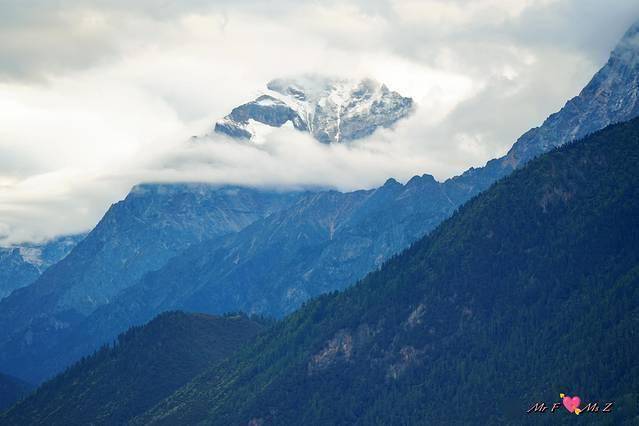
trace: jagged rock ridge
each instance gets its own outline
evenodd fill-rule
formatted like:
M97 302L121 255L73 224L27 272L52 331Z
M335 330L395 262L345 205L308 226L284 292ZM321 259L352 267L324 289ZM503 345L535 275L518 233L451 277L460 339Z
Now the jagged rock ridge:
M323 143L342 143L362 138L371 135L378 127L388 128L409 114L413 107L413 100L389 89L384 85L368 78L360 81L311 76L292 79L274 79L267 84L267 91L252 101L234 108L229 115L216 123L214 131L236 138L249 140L259 143L267 133L275 127L290 126L300 131L308 132L316 139Z

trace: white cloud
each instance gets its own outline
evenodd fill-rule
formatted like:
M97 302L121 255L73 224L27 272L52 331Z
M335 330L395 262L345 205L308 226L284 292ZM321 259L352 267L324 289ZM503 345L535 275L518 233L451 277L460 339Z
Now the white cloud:
M443 179L504 153L517 137L573 97L601 64L626 27L639 16L639 6L630 0L607 4L593 0L506 0L298 2L214 1L154 2L92 1L32 2L0 3L0 205L0 238L7 242L47 238L57 234L82 231L92 227L112 202L122 198L131 186L142 181L202 180L266 185L318 185L349 189L375 186L392 176L401 179L427 172ZM312 72L355 77L371 76L415 100L420 105L415 115L399 124L394 132L385 130L350 146L323 146L307 136L287 130L273 132L263 146L253 147L222 140L196 146L187 142L189 136L209 131L215 120L240 103L252 99L270 78Z

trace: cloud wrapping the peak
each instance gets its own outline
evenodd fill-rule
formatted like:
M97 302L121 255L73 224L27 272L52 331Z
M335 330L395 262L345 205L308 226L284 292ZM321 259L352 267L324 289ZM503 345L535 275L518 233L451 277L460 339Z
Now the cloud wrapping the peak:
M84 231L94 226L109 205L125 196L130 187L140 182L203 181L292 187L319 186L347 190L377 186L392 176L404 181L415 174L430 173L442 180L505 153L518 136L574 97L606 59L618 39L639 16L637 1L559 0L363 0L318 2L237 0L137 1L112 0L0 1L0 241L8 243L49 238L58 234ZM313 73L350 78L372 77L405 96L413 97L418 107L414 114L391 130L380 130L370 137L347 146L321 146L309 136L286 129L276 130L259 148L214 136L215 141L190 143L189 136L209 133L215 121L240 104L254 99L269 79Z

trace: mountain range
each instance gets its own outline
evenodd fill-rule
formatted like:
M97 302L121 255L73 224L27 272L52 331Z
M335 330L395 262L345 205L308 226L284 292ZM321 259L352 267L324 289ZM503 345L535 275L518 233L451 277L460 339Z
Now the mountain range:
M537 401L557 402L559 393L578 394L584 404L614 402L614 410L609 414L582 412L585 423L631 425L639 419L637 330L639 318L639 119L604 129L587 138L541 156L470 201L435 230L351 288L314 299L274 327L246 349L200 375L131 424L283 425L314 424L350 425L395 424L557 424L566 421L570 412L526 414Z
M599 403L598 412L582 411L579 422L630 425L639 419L637 384L639 348L636 344L639 316L639 118L615 125L535 159L464 205L432 232L345 291L325 294L313 299L219 362L214 362L153 407L114 395L95 399L95 390L122 381L126 390L137 377L153 377L154 366L138 361L139 350L110 369L108 358L122 359L109 349L75 365L0 417L5 424L104 424L103 419L86 413L127 412L122 423L146 425L284 425L315 424L353 425L390 424L562 424L575 415L565 411L529 414L530 407L542 400L551 406L562 392L578 393L584 403ZM187 359L201 350L180 344L191 333L171 332L175 353ZM157 337L142 345L142 359L155 360L156 347L164 350ZM610 414L600 412L609 400L615 406ZM125 353L130 348L126 336L120 345ZM173 326L155 327L161 335ZM126 365L140 366L129 375Z
M31 285L17 290L0 302L0 364L4 372L16 372L18 376L32 382L39 382L48 376L55 361L51 348L64 340L85 317L143 276L145 272L158 269L169 259L196 242L235 232L256 220L286 206L297 194L230 187L221 188L202 184L171 184L167 185L141 185L134 188L126 199L112 206L97 226L62 260L48 269ZM130 324L99 342L91 351L114 338ZM76 353L69 345L63 352ZM68 364L56 364L56 372Z
M286 193L246 188L222 188L209 185L145 185L136 187L126 199L112 207L92 232L63 260L47 270L38 280L0 301L0 361L3 371L37 383L112 339L131 325L142 324L165 309L184 309L218 313L237 310L281 316L290 313L316 294L344 289L429 232L465 202L538 155L612 124L637 116L639 32L636 25L630 29L612 53L608 62L579 94L539 126L520 137L507 155L441 183L427 175L416 177L403 185L391 180L378 189L348 193L321 191ZM295 97L289 82L270 86Z

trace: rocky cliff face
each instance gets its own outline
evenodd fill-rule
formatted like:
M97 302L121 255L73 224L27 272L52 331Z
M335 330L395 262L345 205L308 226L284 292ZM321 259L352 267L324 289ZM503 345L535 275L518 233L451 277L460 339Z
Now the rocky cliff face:
M580 94L566 103L561 111L550 116L541 127L530 130L520 138L507 155L505 161L513 165L517 165L553 148L583 137L610 124L628 120L639 114L639 22L629 29L613 51L607 63L593 78Z
M213 312L242 311L279 317L289 313L311 297L352 284L387 259L433 228L456 208L458 203L451 200L431 175L413 178L405 186L391 179L379 189L346 193L332 191L313 193L301 197L288 208L255 223L241 231L223 238L207 241L176 257L156 273L149 274L102 310L89 322L113 325L117 316L124 322L136 317L142 321L158 312L179 307L194 311Z
M485 167L470 169L462 175L446 181L451 191L459 190L473 195L485 189L496 180L508 174L533 158L554 148L582 138L611 124L629 120L639 115L639 21L628 30L612 52L609 59L602 69L598 71L579 95L569 100L561 110L549 116L540 127L533 128L520 137L504 157L489 161Z
M267 84L268 90L255 100L237 107L223 119L216 123L214 131L236 138L246 139L259 143L271 127L280 127L288 125L300 131L308 132L321 143L338 143L351 141L370 135L379 127L389 127L409 114L413 106L413 100L391 91L384 85L369 79L358 81L335 79L315 76L292 79L276 79Z

